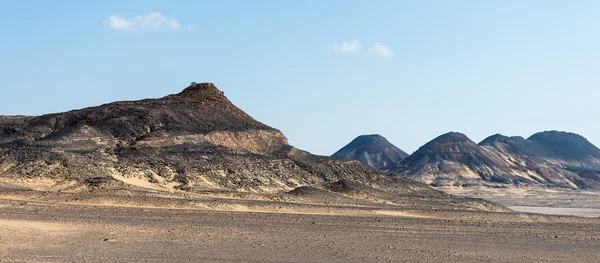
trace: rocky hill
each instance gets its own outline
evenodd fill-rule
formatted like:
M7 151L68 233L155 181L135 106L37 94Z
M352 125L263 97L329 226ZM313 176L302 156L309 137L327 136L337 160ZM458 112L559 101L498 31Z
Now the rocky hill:
M340 181L356 183L381 191L406 195L435 197L441 200L459 200L415 181L400 177L389 177L357 161L340 160L310 154L292 147L280 131L257 121L232 104L212 83L193 83L180 93L157 99L118 102L67 112L34 117L24 116L0 116L0 188L43 191L84 192L105 192L121 190L136 191L182 192L187 193L232 191L250 193L281 193L305 186L322 187Z
M600 171L600 150L581 135L566 132L552 131L547 131L534 134L526 140L535 145L532 148L537 150L530 155L541 157L549 161L558 163L571 170L591 170Z
M340 159L358 160L377 169L381 169L386 166L401 160L409 155L392 144L388 140L382 136L377 134L373 134L371 135L362 135L357 137L348 144L332 155L332 157Z
M600 183L598 176L600 169L600 151L580 135L564 132L550 131L535 134L527 139L520 137L509 137L497 134L487 138L477 145L461 133L449 133L436 138L419 149L410 156L399 162L384 168L385 172L403 175L434 186L472 186L481 185L495 187L531 186L600 189Z

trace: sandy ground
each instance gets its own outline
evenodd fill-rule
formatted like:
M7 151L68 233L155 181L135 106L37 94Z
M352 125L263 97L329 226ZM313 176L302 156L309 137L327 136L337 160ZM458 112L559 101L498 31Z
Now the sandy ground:
M523 188L515 189L511 188L501 189L479 188L439 188L441 190L451 194L479 198L499 203L515 211L537 213L556 215L571 215L575 216L600 218L600 191L594 191L563 189Z
M528 214L422 210L410 211L382 209L372 210L333 206L328 207L261 201L239 201L213 199L200 201L205 205L196 208L171 206L166 202L157 207L156 202L133 206L128 202L85 202L46 200L16 196L0 195L0 261L5 262L600 262L600 219Z

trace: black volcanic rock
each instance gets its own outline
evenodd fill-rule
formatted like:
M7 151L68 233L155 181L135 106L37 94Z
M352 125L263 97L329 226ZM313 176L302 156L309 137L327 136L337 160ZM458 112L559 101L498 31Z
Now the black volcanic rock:
M481 146L488 146L496 149L500 151L506 152L517 155L530 155L530 152L535 149L535 145L532 143L519 136L510 137L499 134L495 134L485 139L478 144Z
M421 147L413 154L405 159L402 163L409 164L424 158L433 160L434 159L438 159L462 163L470 167L474 168L478 165L484 164L487 165L494 165L494 163L489 155L474 142L465 135L460 133L451 132L438 137Z
M404 175L435 186L466 186L483 185L497 187L518 186L522 185L552 187L583 188L593 188L598 189L600 185L594 171L598 160L595 156L597 148L582 137L574 134L555 132L538 133L527 140L521 137L509 137L498 134L491 136L476 144L464 135L457 133L449 133L436 138L419 149L409 157L386 168L386 172Z
M423 146L418 149L417 152L424 153L431 153L429 152L437 153L439 152L449 154L456 153L458 154L468 152L472 152L477 150L476 144L465 135L461 133L454 132L450 132L437 137Z
M480 145L491 148L507 158L514 159L526 164L537 173L547 178L551 181L555 181L561 178L565 178L573 184L582 188L598 188L600 180L596 180L600 171L600 150L583 137L573 133L554 131L547 131L534 134L526 140L521 137L508 137L502 136L496 139L492 136L481 142Z
M408 156L409 155L392 144L385 138L377 134L370 135L363 135L359 136L331 156L335 158L355 160L360 161L377 169L381 169L386 166L398 161Z
M538 132L527 139L520 137L508 137L500 135L489 136L478 145L492 147L501 152L508 152L520 156L535 157L543 159L546 161L564 165L576 169L591 169L600 170L600 149L599 149L582 136L574 133L555 131Z
M87 127L101 131L114 138L129 143L149 133L163 131L182 133L204 133L215 131L276 130L255 120L234 105L211 83L203 83L186 88L183 92L158 99L149 99L137 101L116 102L96 107L56 114L50 114L37 117L15 117L4 120L0 119L0 142L8 142L16 140L55 140L73 133L81 132L81 127Z
M118 102L67 112L34 117L22 116L0 116L0 184L35 190L95 191L106 190L165 191L172 192L235 191L265 193L284 192L303 186L317 186L345 179L390 192L412 193L416 195L439 195L440 193L427 186L405 178L391 178L357 161L338 160L314 155L294 148L280 131L255 120L234 105L211 83L194 83L180 93L157 99ZM24 182L34 182L34 188Z
M395 173L405 175L420 181L434 185L464 185L480 180L489 181L494 174L494 167L500 167L503 169L501 162L487 152L462 133L451 132L440 136L427 143L405 159L391 166L387 167L386 171L390 173Z
M533 154L539 157L560 162L565 165L571 168L591 169L600 171L600 149L599 149L582 136L574 133L555 131L548 131L544 132L536 133L526 140L536 144L538 150Z

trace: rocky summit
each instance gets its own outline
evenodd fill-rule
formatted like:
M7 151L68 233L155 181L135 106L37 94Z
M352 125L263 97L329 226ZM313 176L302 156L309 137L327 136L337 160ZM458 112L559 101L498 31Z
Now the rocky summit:
M499 187L532 186L567 188L600 189L600 150L580 135L572 133L553 131L536 133L527 139L520 137L509 137L498 134L489 137L477 144L463 134L453 132L440 136L420 148L410 156L385 168L385 172L403 175L434 186L484 186Z
M381 169L386 166L401 160L409 155L392 144L388 140L382 136L377 134L373 134L371 135L362 135L357 137L348 144L332 155L333 158L356 160L371 166L377 169Z

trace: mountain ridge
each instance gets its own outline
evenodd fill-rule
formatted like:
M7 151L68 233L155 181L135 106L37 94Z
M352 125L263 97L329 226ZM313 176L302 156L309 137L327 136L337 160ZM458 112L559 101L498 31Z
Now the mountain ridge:
M534 186L568 188L600 189L600 182L596 179L600 170L600 150L580 135L572 133L554 131L538 132L527 139L517 136L510 137L498 134L493 135L476 144L463 134L451 132L440 136L427 143L410 156L383 169L386 172L406 176L434 186L473 186L480 185L494 187Z

